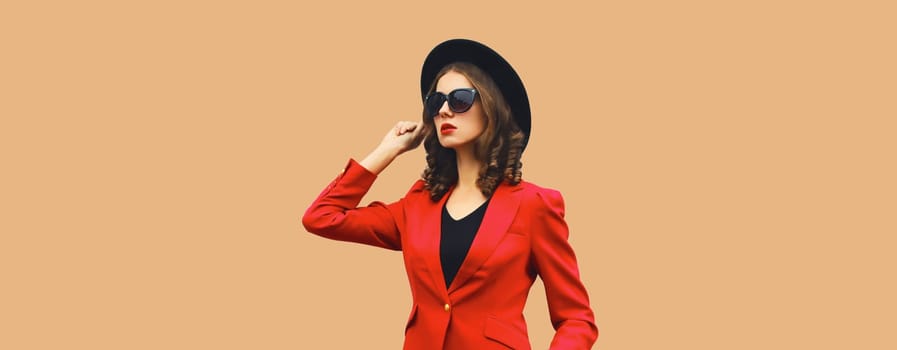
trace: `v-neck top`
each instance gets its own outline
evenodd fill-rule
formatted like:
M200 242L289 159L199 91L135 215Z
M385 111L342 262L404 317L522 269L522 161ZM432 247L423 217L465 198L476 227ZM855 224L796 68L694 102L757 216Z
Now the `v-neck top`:
M484 217L486 209L491 198L489 198L475 210L463 218L456 220L452 218L448 211L446 206L443 205L441 225L440 256L444 279L446 287L450 286L466 256L470 248Z

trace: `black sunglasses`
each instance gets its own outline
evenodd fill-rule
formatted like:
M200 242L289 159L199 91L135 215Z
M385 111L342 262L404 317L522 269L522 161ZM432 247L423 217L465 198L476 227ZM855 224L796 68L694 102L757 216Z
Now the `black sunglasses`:
M438 114L444 102L448 101L448 105L450 110L455 113L461 113L465 112L471 108L477 96L477 90L473 88L460 88L452 91L447 95L440 92L436 92L432 93L425 98L424 103L426 114L435 118Z

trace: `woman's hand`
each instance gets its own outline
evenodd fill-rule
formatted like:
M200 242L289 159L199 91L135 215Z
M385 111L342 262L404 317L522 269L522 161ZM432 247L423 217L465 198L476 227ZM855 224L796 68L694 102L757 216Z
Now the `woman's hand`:
M390 164L394 158L401 154L414 149L419 146L425 135L423 131L424 127L422 122L401 121L388 131L377 148L359 163L361 165L373 173L378 174Z
M423 126L421 122L400 121L385 135L381 143L381 146L393 151L398 155L411 150L419 146L423 138Z

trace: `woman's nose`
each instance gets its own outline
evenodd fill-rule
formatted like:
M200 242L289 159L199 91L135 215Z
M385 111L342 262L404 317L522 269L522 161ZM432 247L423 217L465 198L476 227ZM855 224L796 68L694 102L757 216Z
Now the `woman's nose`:
M448 101L445 101L441 106L438 112L438 116L449 118L448 117L453 117L453 113L448 106Z

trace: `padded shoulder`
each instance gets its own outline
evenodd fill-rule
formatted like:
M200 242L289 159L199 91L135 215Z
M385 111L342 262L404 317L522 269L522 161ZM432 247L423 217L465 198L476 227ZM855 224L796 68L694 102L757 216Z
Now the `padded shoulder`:
M524 197L529 201L533 201L532 205L540 206L549 209L562 217L564 216L565 206L562 194L558 191L552 188L542 187L532 183L524 181L522 181L516 186L522 186L522 191L524 191Z
M429 200L429 191L425 188L426 184L424 180L418 179L412 185L409 189L405 196L405 199L422 200L426 199Z
M415 182L411 187L408 192L410 193L415 192L424 192L426 191L425 186L425 181L420 179L419 179L415 181Z

